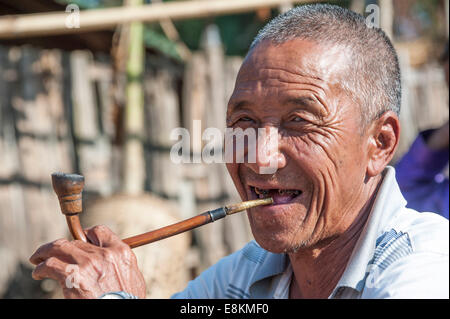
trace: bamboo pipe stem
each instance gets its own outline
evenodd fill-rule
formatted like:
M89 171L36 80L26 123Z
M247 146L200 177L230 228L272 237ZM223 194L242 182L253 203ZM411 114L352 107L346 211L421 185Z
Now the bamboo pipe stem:
M124 239L122 240L132 248L138 247L150 243L170 237L196 228L206 224L210 223L227 216L256 206L272 204L274 199L270 198L266 198L264 199L260 199L243 202L237 204L226 206L210 211L201 214L193 217L168 226L152 231L135 236Z
M143 245L167 238L212 222L238 212L254 207L262 205L268 205L273 203L273 198L266 198L248 201L226 206L210 211L201 214L174 224L170 225L145 233L124 239L122 240L132 248L138 247ZM69 229L74 239L86 242L88 241L79 220L78 216L82 211L82 190L84 186L84 177L79 175L72 174L54 173L52 176L52 183L54 190L58 197L62 212L66 217Z

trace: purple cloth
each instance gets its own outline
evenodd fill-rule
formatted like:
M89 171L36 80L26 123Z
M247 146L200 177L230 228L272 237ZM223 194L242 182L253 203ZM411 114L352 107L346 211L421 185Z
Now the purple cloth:
M408 151L396 166L396 174L398 183L403 194L408 203L407 207L414 209L421 212L434 212L439 214L448 219L449 219L449 180L442 173L449 160L449 150L436 151L429 149L426 143L426 139L432 131L430 130L420 133Z

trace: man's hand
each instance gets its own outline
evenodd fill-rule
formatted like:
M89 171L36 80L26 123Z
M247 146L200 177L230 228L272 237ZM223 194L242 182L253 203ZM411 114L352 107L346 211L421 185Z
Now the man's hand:
M36 280L47 278L55 279L63 287L64 298L97 298L108 292L124 291L140 298L145 298L145 283L142 275L138 268L136 257L129 247L124 243L106 226L97 226L87 230L87 237L91 243L86 243L78 240L72 241L60 239L39 247L30 258L30 262L37 266L31 276Z

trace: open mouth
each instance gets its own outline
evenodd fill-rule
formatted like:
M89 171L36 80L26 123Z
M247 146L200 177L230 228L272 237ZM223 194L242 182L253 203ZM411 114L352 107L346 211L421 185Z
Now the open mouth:
M293 202L297 197L301 196L302 192L301 190L291 189L280 189L272 188L268 189L251 186L250 187L252 194L253 199L272 197L275 204L287 204Z

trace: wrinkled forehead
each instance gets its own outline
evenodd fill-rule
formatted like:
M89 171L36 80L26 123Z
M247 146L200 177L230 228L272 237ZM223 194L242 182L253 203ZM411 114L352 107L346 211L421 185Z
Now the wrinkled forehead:
M349 57L348 50L342 46L330 44L321 44L311 40L298 39L294 39L280 44L273 43L267 40L260 43L249 52L244 61L238 74L236 82L236 87L250 81L263 81L270 77L275 77L280 76L294 79L295 76L304 77L321 81L325 85L329 86L338 84L344 80L345 71L348 65L352 61Z

